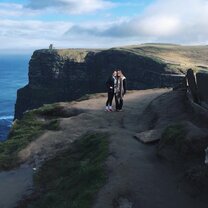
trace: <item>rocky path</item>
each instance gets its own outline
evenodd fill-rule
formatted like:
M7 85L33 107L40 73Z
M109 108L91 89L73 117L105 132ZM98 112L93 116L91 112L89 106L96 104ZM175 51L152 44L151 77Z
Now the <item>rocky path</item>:
M142 120L140 118L143 111L152 100L169 90L166 89L160 89L156 90L151 90L135 92L128 94L125 98L125 103L124 112L119 112L107 113L101 111L105 98L100 98L96 101L91 100L79 103L77 107L87 109L94 112L94 116L101 118L102 122L101 126L94 128L105 130L111 134L110 141L110 155L106 163L108 172L108 182L99 193L93 208L111 208L115 207L124 208L154 208L176 208L174 207L183 208L187 207L192 208L199 208L207 207L207 202L201 198L193 197L189 191L183 187L181 185L180 181L182 177L182 172L173 168L170 164L160 160L156 155L156 145L146 145L137 141L134 137Z

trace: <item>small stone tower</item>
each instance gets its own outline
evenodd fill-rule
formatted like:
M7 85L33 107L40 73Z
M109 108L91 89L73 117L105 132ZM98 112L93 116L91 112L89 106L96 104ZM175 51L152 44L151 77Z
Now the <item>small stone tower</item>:
M53 44L50 44L49 46L49 50L52 51L53 49Z

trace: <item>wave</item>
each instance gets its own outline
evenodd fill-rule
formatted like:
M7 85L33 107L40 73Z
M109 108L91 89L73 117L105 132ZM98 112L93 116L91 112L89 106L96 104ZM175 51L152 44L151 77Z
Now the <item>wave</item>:
M14 117L15 116L0 116L0 120L12 120Z

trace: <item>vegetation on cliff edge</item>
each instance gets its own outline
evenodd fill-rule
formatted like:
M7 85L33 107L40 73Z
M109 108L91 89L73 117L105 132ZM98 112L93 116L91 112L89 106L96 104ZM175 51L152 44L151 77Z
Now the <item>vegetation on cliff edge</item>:
M52 114L53 116L52 112L56 112L59 107L58 104L54 104L50 105L46 105L38 109L26 112L21 120L16 120L11 130L7 140L5 142L1 142L0 145L0 169L10 169L18 165L19 161L18 160L18 152L27 146L30 142L34 140L46 130L58 130L59 128L59 122L57 118L53 117L49 119L45 119L44 116L47 115Z
M108 133L90 132L81 137L80 139L74 142L70 148L53 159L48 161L43 165L35 176L35 193L28 199L20 203L19 207L38 208L90 208L92 205L94 197L97 192L104 184L106 180L106 176L104 168L104 162L108 155Z

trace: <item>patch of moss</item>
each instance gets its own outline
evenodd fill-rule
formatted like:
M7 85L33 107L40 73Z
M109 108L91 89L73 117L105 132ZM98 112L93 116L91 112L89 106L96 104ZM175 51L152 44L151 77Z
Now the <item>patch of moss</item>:
M108 134L104 133L89 133L84 135L77 141L73 143L72 147L60 155L55 158L51 160L46 162L41 168L35 177L35 191L37 194L35 199L29 204L21 205L21 207L36 208L91 208L93 201L95 195L98 191L104 184L106 180L106 176L104 168L104 162L108 155Z
M27 146L30 142L34 140L46 130L58 130L59 128L59 122L57 119L47 120L41 119L39 116L39 112L43 112L47 108L45 107L44 107L37 110L29 111L25 113L22 119L15 122L11 130L7 140L4 142L0 142L0 169L10 169L18 165L18 152ZM52 110L54 107L52 104L48 109Z
M91 95L90 94L86 94L82 96L76 100L76 101L80 102L85 100L89 100L91 97Z
M180 152L182 151L182 149L186 134L186 132L183 125L181 124L174 124L176 125L171 125L166 128L163 133L162 136L160 143L161 148L162 147L166 145L170 145L176 148L177 151Z
M44 115L48 113L50 113L54 111L55 109L59 109L61 107L56 103L52 104L46 104L44 105L40 108L33 110L32 111L37 114Z
M60 124L59 120L55 119L53 119L43 125L42 128L48 130L56 131L60 130Z
M66 113L63 111L63 107L56 103L52 104L46 104L44 105L40 108L33 110L33 112L37 115L41 116L42 117L53 118L64 117L68 117L64 114Z

